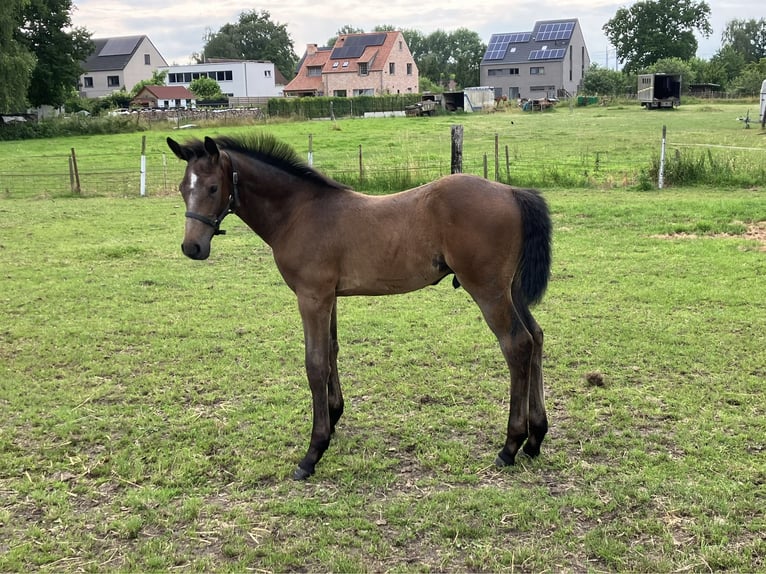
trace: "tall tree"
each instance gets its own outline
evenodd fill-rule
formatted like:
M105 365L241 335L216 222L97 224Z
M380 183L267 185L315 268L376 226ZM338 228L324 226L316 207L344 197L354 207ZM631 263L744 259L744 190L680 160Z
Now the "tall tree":
M298 59L294 51L294 44L284 24L272 22L270 13L265 10L251 10L240 14L238 22L225 24L218 31L207 34L201 56L202 60L213 58L226 58L248 60L263 60L272 62L279 71L289 80L294 76Z
M81 63L94 49L90 34L86 29L78 27L72 28L71 23L72 0L28 0L23 10L23 21L19 29L17 38L36 58L36 63L32 73L28 93L28 100L33 106L50 105L57 107L64 103L67 97L76 87L79 76L82 72Z
M5 10L0 11L0 113L18 112L24 110L27 106L27 93L35 63L34 55L22 44L16 38L16 32L23 19L23 9L28 0L5 0Z
M624 64L624 71L631 73L635 73L661 59L675 57L687 61L696 55L698 44L694 34L696 30L706 38L713 32L709 22L710 14L710 6L703 0L696 2L692 0L640 0L628 8L619 8L614 16L601 28L616 50L617 56Z
M460 28L449 33L450 59L450 77L454 78L457 84L462 87L478 86L480 81L480 64L487 47L481 40L478 34L465 28Z
M766 18L761 18L758 20L753 19L747 20L732 20L726 23L726 27L722 35L722 43L724 47L729 46L737 52L742 54L746 63L757 62L762 58L766 57Z

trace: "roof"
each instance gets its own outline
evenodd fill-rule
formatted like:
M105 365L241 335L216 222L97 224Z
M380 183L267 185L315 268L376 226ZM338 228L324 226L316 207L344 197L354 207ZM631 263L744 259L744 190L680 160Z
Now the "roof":
M482 64L527 63L531 61L561 61L565 56L573 34L579 25L578 19L572 19L536 21L532 31L494 34L490 37L488 47L482 60Z
M328 62L333 48L327 47L318 48L316 45L309 45L306 52L298 65L298 72L294 78L285 86L284 90L294 92L306 92L319 93L323 91L323 84L321 74L315 75L308 75L308 68L317 68L324 69L325 64Z
M184 99L189 100L196 99L196 97L190 90L183 86L170 86L148 85L141 89L134 99L142 99L142 97L146 97L147 93L152 95L158 99L167 100Z
M134 36L128 36L94 39L93 41L95 48L91 54L82 64L83 69L87 72L109 71L116 70L123 70L127 65L143 41L146 40L151 44L151 42L146 35L138 35Z
M314 44L309 45L306 52L298 65L298 72L293 80L284 87L285 92L321 92L323 88L322 75L338 73L359 73L359 63L367 64L367 73L383 71L386 65L390 54L401 34L399 31L357 34L344 34L339 36L332 47L319 48ZM308 69L321 67L321 74L309 75Z

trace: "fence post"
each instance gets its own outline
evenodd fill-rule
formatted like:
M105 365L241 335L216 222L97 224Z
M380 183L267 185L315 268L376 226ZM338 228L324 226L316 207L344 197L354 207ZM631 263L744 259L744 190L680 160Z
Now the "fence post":
M358 156L359 166L359 177L360 185L363 181L364 177L363 160L362 146L360 143L359 148Z
M81 194L81 188L79 175L76 157L75 148L71 148L71 160L73 168L75 179L75 188L72 190L76 193Z
M308 147L308 164L309 166L313 166L313 134L309 134Z
M510 163L509 152L509 148L507 144L505 147L506 173L507 173L507 184L509 185L511 184Z
M495 146L494 150L495 172L495 181L500 181L499 153L499 137L498 133L495 133L495 143L494 141Z
M662 132L661 151L659 171L658 178L658 188L661 189L663 188L664 180L664 165L665 159L666 137L666 125L663 125Z
M143 197L146 195L146 157L145 153L146 143L146 137L144 134L142 137L141 155L140 170L140 196Z
M463 134L463 125L453 125L451 128L451 174L462 173Z

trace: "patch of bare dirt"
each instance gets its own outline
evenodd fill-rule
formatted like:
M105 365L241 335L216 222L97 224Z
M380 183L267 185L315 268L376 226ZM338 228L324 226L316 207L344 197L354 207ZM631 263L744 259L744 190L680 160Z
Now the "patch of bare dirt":
M665 239L697 239L702 237L711 238L724 238L741 237L750 240L755 241L759 243L759 250L766 251L766 220L748 224L747 229L740 235L727 234L723 233L722 234L700 235L692 233L685 233L663 234L653 235L652 238Z

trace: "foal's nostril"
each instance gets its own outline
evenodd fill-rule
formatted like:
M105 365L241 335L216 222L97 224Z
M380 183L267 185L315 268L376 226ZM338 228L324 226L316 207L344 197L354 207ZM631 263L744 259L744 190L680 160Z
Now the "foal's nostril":
M194 258L199 255L200 249L199 244L195 243L182 243L182 251L187 257Z

